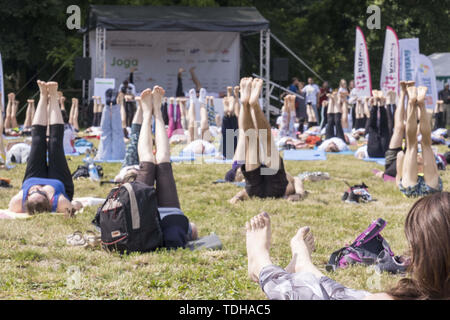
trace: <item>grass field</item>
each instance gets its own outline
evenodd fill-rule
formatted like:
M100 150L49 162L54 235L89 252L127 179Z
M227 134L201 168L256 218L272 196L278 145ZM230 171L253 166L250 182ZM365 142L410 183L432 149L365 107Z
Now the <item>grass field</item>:
M324 267L331 253L346 243L351 243L374 219L383 218L389 223L382 233L389 243L395 254L404 254L408 249L403 230L404 219L414 200L404 198L392 183L384 183L372 175L372 168L383 168L378 165L357 160L352 156L331 155L326 162L286 162L286 169L294 175L307 171L324 171L330 174L332 180L305 184L306 188L310 193L306 200L293 204L283 200L253 200L233 206L227 202L239 189L233 185L213 185L212 181L222 178L230 166L224 165L206 165L174 164L174 171L183 212L197 225L201 236L214 232L221 238L224 246L222 251L197 251L181 250L169 252L165 251L125 256L107 253L99 249L85 249L66 246L66 236L77 230L84 231L93 230L91 223L97 208L88 208L73 219L45 214L37 215L28 220L0 220L0 299L266 299L258 285L248 280L245 241L245 222L262 211L266 211L272 216L273 242L271 252L274 263L284 266L290 261L289 240L300 226L310 225L316 238L316 250L313 254L313 262L326 272ZM333 273L330 277L352 288L373 291L382 291L395 284L399 277L384 274L379 277L370 268L355 267ZM354 205L343 203L340 199L346 188L344 181L354 184L365 182L376 201L369 204ZM25 166L20 164L13 170L0 172L0 177L11 178L14 189L0 189L0 208L6 208L10 199L20 188ZM105 197L111 186L101 186L88 180L75 181L75 197L93 196ZM105 179L112 179L119 170L121 164L104 164ZM82 156L68 161L72 173L82 161ZM450 183L450 172L441 172L445 191ZM73 287L68 279L75 275L80 281ZM441 152L449 149L440 146Z

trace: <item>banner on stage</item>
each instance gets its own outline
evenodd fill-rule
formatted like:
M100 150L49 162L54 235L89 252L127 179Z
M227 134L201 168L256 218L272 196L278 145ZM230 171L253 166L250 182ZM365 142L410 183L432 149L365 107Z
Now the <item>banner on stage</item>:
M416 86L424 86L428 88L426 99L425 103L427 108L434 109L438 99L438 95L436 83L436 78L435 73L432 62L427 56L421 54L417 56L417 61L418 69L417 67Z
M1 110L3 113L5 106L5 102L4 85L3 69L2 62L2 57L0 53L0 88L3 110Z
M202 86L210 93L226 92L226 86L239 85L240 69L240 38L239 33L233 32L162 32L140 31L106 31L106 78L115 78L117 86L129 77L130 69L136 68L133 81L138 93L147 88L152 88L156 85L162 86L166 91L166 96L175 96L177 88L177 76L179 68L185 69L182 78L183 92L187 92L192 88L196 88L190 72L191 68ZM95 33L91 33L91 56L95 57ZM95 60L92 66L95 75Z
M372 96L372 85L369 56L368 53L366 40L362 31L361 28L357 27L356 32L355 56L354 71L354 82L356 91L356 95L359 97Z
M106 105L106 99L105 92L109 89L114 89L115 87L115 79L111 78L95 78L94 81L94 96L98 96L101 97L101 102Z
M400 49L400 79L403 81L415 81L416 77L417 67L417 60L420 53L419 44L419 38L413 38L411 39L402 39L399 41Z
M396 33L391 27L387 27L383 58L381 75L380 82L380 87L386 96L387 91L393 91L399 93L400 66L400 62L399 41Z

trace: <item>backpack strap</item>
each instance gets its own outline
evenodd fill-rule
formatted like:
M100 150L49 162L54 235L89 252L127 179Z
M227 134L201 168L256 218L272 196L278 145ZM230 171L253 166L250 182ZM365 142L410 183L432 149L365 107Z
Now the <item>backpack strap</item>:
M344 247L332 253L329 260L328 264L326 265L326 269L328 272L332 272L336 270L338 266L339 262L340 259L344 250L348 249L348 247Z
M352 247L358 247L362 244L364 244L368 242L377 236L384 229L387 224L383 219L380 218L375 221L359 236L358 237L351 246Z
M131 214L132 224L132 229L135 230L140 228L140 220L139 209L138 207L136 198L135 193L131 184L127 183L122 185L128 191L130 199Z

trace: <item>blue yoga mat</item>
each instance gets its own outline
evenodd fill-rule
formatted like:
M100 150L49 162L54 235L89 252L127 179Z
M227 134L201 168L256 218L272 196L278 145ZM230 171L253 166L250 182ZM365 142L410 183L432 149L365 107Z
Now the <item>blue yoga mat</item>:
M124 161L122 160L94 160L94 163L121 163ZM84 158L83 161L84 162L86 162Z
M385 161L385 158L364 158L363 160L367 162L372 162Z
M171 156L170 158L171 162L191 162L195 161L195 157L189 156Z
M283 159L289 161L323 161L327 160L327 158L325 152L320 150L285 150L284 153Z
M82 155L78 152L74 152L76 153L65 153L65 156L78 156Z
M185 152L181 151L179 155L181 157L211 157L215 155L215 152L211 153L203 154L197 154L189 152Z
M207 159L206 158L205 163L212 164L233 164L233 160L231 159L222 160L218 159Z
M326 154L339 155L354 155L355 152L350 150L346 150L348 151L335 152L330 152Z

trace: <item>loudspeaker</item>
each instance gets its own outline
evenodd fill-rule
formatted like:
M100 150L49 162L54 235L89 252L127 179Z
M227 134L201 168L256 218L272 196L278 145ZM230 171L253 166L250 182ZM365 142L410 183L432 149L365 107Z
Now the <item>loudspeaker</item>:
M274 81L288 81L289 65L289 59L287 58L274 58L273 61L273 77Z
M74 63L74 79L77 80L90 80L91 78L91 58L76 57Z

